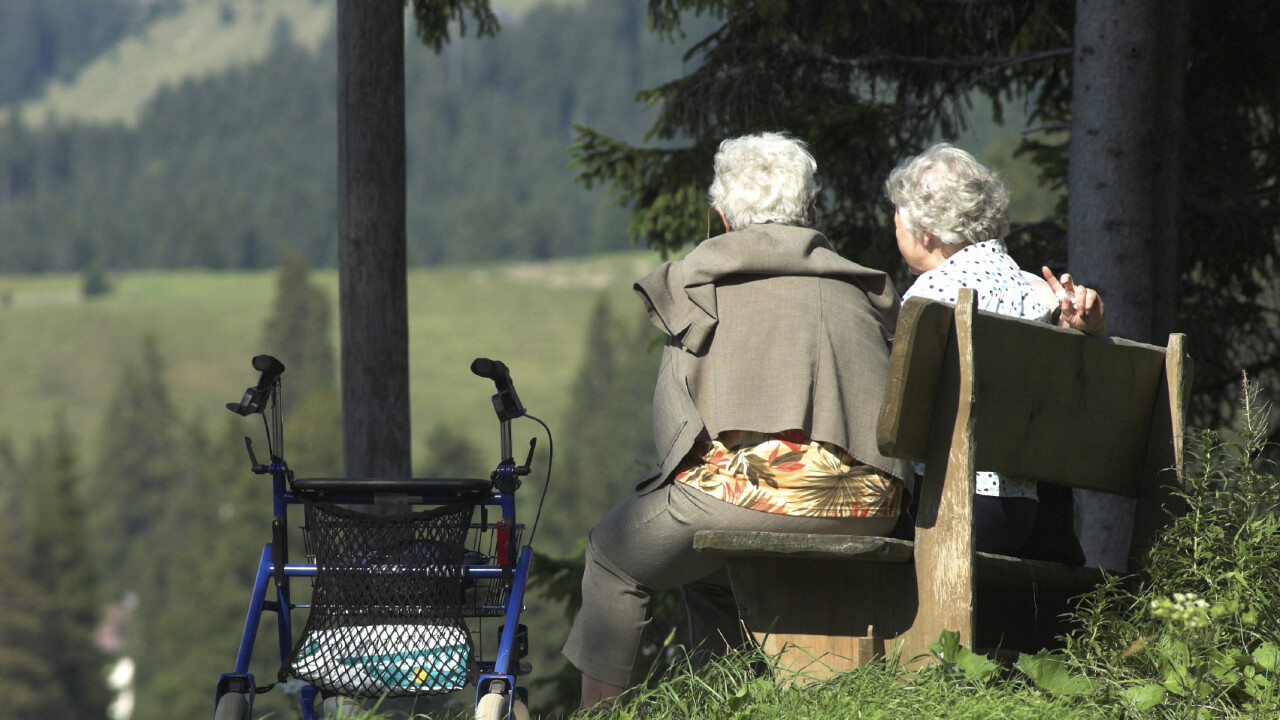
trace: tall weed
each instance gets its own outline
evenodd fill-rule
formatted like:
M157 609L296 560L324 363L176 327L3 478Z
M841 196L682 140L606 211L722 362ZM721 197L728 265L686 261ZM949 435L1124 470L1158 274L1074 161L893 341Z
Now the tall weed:
M1260 400L1256 387L1245 377L1242 385L1241 413L1234 429L1194 431L1186 438L1186 464L1178 497L1185 505L1185 513L1175 518L1150 550L1145 578L1113 579L1086 597L1077 614L1081 630L1067 639L1067 654L1083 673L1096 678L1132 710L1160 717L1280 717L1280 525L1280 483L1266 438L1270 406Z

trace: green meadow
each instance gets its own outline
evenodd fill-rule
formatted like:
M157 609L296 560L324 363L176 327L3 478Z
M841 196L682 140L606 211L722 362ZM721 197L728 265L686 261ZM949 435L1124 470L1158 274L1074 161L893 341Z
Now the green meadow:
M55 413L64 412L82 445L82 464L91 470L104 417L123 364L137 361L141 339L153 335L165 362L164 386L183 421L201 421L211 428L226 417L225 402L234 401L257 378L249 359L261 349L264 322L273 308L276 276L271 272L153 271L113 275L111 293L90 299L80 297L80 275L0 276L0 434L23 453L32 437L49 433ZM604 294L616 311L642 313L630 284L659 262L656 253L634 252L544 263L474 265L411 270L408 275L411 415L415 470L422 468L426 434L439 423L452 424L485 452L497 453L497 433L490 400L493 384L469 374L469 364L477 356L506 361L525 406L549 424L560 441L569 388L580 368L592 307ZM333 305L333 341L337 358L337 271L316 270L311 281L325 289ZM305 474L306 458L290 457L291 465ZM517 428L517 445L535 429ZM285 375L286 435L288 424L288 371Z

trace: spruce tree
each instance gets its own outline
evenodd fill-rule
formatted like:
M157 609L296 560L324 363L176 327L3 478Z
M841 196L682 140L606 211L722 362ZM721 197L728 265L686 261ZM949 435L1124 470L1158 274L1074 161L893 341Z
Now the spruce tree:
M545 528L539 531L531 582L539 601L531 606L530 625L537 623L539 642L558 651L570 620L579 609L586 533L596 521L627 496L656 459L652 436L651 403L661 350L661 336L646 318L638 302L615 312L603 294L596 304L587 328L587 347L574 383L563 436L563 460L557 461L551 492L570 511L544 516ZM541 659L543 673L535 688L539 712L569 712L577 706L580 674L557 653ZM684 628L683 607L676 592L656 595L641 652L640 666L647 669L658 659L655 654L673 628Z
M277 272L275 301L272 312L264 324L261 350L278 358L285 364L282 399L286 404L288 417L286 459L297 473L312 476L336 476L342 473L341 403L336 386L332 301L325 290L312 282L308 263L300 253L286 253Z
M75 442L63 414L57 414L49 440L36 443L29 465L27 516L27 570L37 591L47 598L43 610L47 615L40 650L62 697L67 698L67 718L103 717L110 698L105 683L106 658L93 641L102 612L97 569L91 558L86 529L86 507Z
M4 698L7 716L16 720L44 720L48 718L71 717L71 703L64 686L58 682L44 650L45 632L50 620L47 595L24 569L16 551L21 545L4 519L0 516L0 698Z
M276 276L276 292L272 312L265 324L259 345L261 351L279 358L286 365L285 386L289 397L301 400L315 389L335 383L335 358L333 347L331 299L324 290L311 282L310 268L305 257L299 253L289 252L282 257Z
M170 401L164 365L155 335L142 337L137 358L123 367L104 416L97 463L94 472L87 476L86 486L93 501L89 516L89 525L103 573L102 580L109 597L120 598L128 591L136 590L147 564L153 562L147 542L158 540L151 533L167 504L174 498L179 462L179 451L175 444L177 413Z
M186 464L176 481L180 492L157 523L156 535L170 539L148 570L141 594L133 650L137 663L135 720L209 715L214 684L220 674L232 671L260 549L270 536L270 479L251 474L243 444L244 418L230 417L213 439L199 423L187 424L181 436ZM263 685L273 681L277 658L274 638L264 638L256 655L264 662L254 669ZM271 708L276 694L264 697L258 708ZM266 614L263 623L274 634L274 615Z
M556 517L557 524L547 528L541 550L554 554L570 554L593 524L628 494L654 461L650 407L661 349L657 332L645 317L639 302L615 313L604 294L597 301L587 328L586 350L571 390L571 402L563 434L563 459L555 470L555 494L572 499L574 512Z

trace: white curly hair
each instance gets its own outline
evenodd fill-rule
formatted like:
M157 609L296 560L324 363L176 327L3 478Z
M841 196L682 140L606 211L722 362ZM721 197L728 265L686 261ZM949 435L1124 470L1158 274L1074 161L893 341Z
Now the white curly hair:
M981 164L971 154L942 141L918 155L905 160L890 173L885 186L887 195L895 207L905 228L916 238L926 231L933 233L945 244L966 244L1003 239L1009 231L1008 207L1010 199L1008 190L997 174Z
M808 226L811 220L809 210L820 188L814 177L817 165L805 143L784 133L767 132L727 139L721 143L714 160L715 178L709 189L709 202L723 212L730 229L741 229L755 223L773 223Z

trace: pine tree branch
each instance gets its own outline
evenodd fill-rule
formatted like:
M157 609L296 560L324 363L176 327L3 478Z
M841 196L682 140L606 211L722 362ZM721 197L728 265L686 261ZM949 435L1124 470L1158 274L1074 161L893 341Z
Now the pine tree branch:
M865 66L875 63L890 63L936 67L951 69L992 69L1061 58L1070 56L1073 50L1069 47L1048 50L1005 57L986 57L974 56L951 58L935 58L919 56L909 56L880 51L873 54L864 59L849 61ZM964 0L951 0L959 2Z

